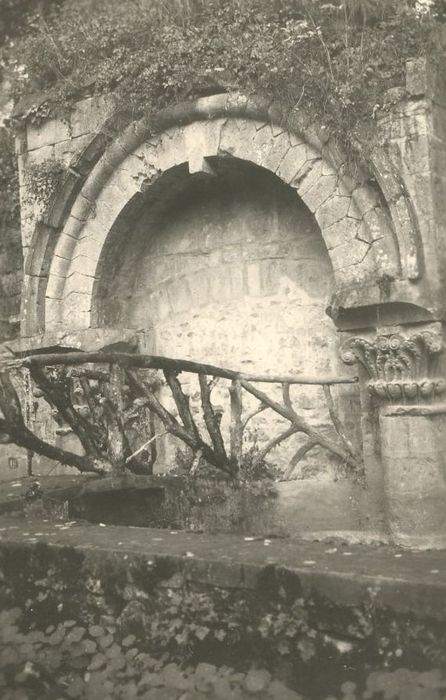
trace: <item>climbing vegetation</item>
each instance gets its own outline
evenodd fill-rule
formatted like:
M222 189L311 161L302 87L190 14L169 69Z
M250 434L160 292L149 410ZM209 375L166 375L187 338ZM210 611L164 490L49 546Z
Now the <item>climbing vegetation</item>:
M14 101L18 102L17 117L33 122L70 111L76 101L90 95L113 94L127 121L181 100L232 90L260 93L280 100L286 107L301 106L311 120L324 125L354 161L366 162L376 114L389 106L388 88L404 85L405 60L425 54L435 61L443 50L445 9L442 0L237 0L75 0L0 0L0 77ZM15 196L2 203L3 218L17 212ZM3 143L1 153L9 150Z
M404 84L404 68L406 59L424 54L434 57L442 48L441 3L400 0L337 0L327 3L320 0L146 0L79 0L75 3L46 1L32 17L22 35L5 47L3 61L13 72L12 91L14 97L38 93L35 103L28 102L29 118L37 119L69 109L76 100L92 94L114 93L118 106L125 105L129 115L136 117L177 101L205 94L239 89L245 92L259 92L280 100L291 107L299 103L310 115L330 128L343 143L350 144L361 136L362 130L384 104L386 89Z

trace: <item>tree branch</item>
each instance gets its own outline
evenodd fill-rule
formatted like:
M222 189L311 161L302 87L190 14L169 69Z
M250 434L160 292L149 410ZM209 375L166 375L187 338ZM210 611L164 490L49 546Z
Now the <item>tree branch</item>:
M170 389L182 421L185 428L190 434L194 435L198 442L201 439L199 432L192 415L189 403L189 397L184 394L181 384L178 379L175 372L165 370L164 375Z
M296 452L291 459L288 467L281 479L281 481L288 481L292 474L299 461L312 449L319 444L317 441L310 439L299 448Z
M277 446L286 439L298 432L300 432L296 426L292 426L274 438L269 441L258 454L253 462L253 466L259 465L266 456L273 448Z
M201 394L201 400L204 420L210 437L212 442L213 448L218 458L227 463L228 459L219 425L218 419L214 411L210 398L210 389L208 384L206 375L202 374L198 374Z

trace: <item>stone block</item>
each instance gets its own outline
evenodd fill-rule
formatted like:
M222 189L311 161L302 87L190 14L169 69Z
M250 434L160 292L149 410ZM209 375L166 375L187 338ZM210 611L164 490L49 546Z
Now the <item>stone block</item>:
M342 219L346 216L350 206L351 199L348 197L335 194L332 196L319 207L315 213L316 218L322 230Z
M174 312L165 286L159 288L148 296L147 304L147 308L141 313L145 314L143 321L147 324L147 315L154 319L154 321L158 320L160 323L171 318Z
M308 150L307 152L307 159L298 173L291 183L291 186L297 189L299 196L305 200L304 196L306 191L315 186L316 186L322 175L322 162L320 159L316 160L308 158Z
M62 309L62 304L60 299L45 298L45 330L49 331L61 329L62 317L61 319Z
M73 253L77 243L76 239L62 232L59 237L56 248L55 253L54 259L59 258L64 258L67 260L71 260Z
M196 122L185 126L183 130L185 151L185 159L178 162L189 161L189 167L193 168L199 163L201 159L217 155L219 150L221 130L225 120L219 119L205 122Z
M78 273L82 274L82 275L94 277L96 273L97 267L97 260L82 254L76 251L76 255L72 259L67 278L70 278L73 274Z
M48 279L46 290L46 297L52 299L62 299L63 297L66 278L59 276L53 272Z
M76 249L76 254L87 257L96 262L98 261L102 250L102 244L95 238L87 232L82 232L86 234L80 237L77 244Z
M388 217L383 209L378 206L364 215L363 225L361 225L360 233L359 235L361 239L371 243L374 241L390 236L392 238L391 226Z
M91 306L91 297L86 286L91 280L91 278L85 277L84 287L82 290L82 283L79 275L77 280L73 281L71 285L66 285L63 303L63 310L65 314L69 314L73 310L84 313L86 312L90 312Z
M75 299L77 304L81 305L83 308L91 305L91 293L94 279L90 276L84 274L78 270L72 271L70 266L70 270L66 280L64 296L67 304L72 303ZM68 302L68 298L71 294L72 297L71 302Z
M208 304L210 296L210 286L209 273L205 270L200 270L188 277L188 283L190 291L192 305L200 307Z
M92 137L89 133L84 135L72 138L66 141L61 141L54 145L53 150L53 157L67 167L71 164L74 159L78 159L80 155L87 147L91 141Z
M334 270L336 270L360 264L370 250L370 246L369 244L359 240L355 240L353 241L339 245L331 251L330 256Z
M258 262L253 262L246 265L248 291L250 296L257 296L261 295L262 291L261 277L260 272L260 267Z
M387 507L388 521L394 540L399 543L420 547L435 547L446 542L446 487L444 453L444 440L446 421L444 413L431 416L416 415L406 416L380 414L380 425L384 471L385 495Z
M314 185L305 191L304 198L305 203L313 213L331 196L333 195L337 187L337 177L334 175L321 175L321 176Z
M325 228L323 232L324 239L328 249L332 249L343 244L345 244L354 240L360 228L360 222L357 220L347 216L341 220Z
M61 256L53 256L51 264L50 272L50 276L54 274L56 276L62 278L66 278L70 265L70 259L59 257Z
M177 314L187 311L191 306L190 289L186 278L179 278L181 279L176 279L166 284L166 289L170 304L174 313Z
M244 268L241 266L236 266L234 265L229 268L230 270L230 276L231 294L232 298L236 300L240 300L245 294L246 290L245 283L245 279Z
M293 143L280 162L275 173L288 184L291 183L299 171L306 162L308 158L307 153L307 149L304 143L298 141L297 145Z
M257 156L255 160L259 165L275 173L277 168L291 146L289 140L287 133L283 133L273 138L270 129L267 127L257 132L253 142L254 149Z
M57 119L52 119L37 125L30 125L27 130L27 143L28 151L30 151L41 148L45 146L51 146L61 141L65 141L71 137L70 126L68 122Z
M352 194L352 198L358 211L363 215L369 211L377 206L379 201L379 196L377 190L369 186L360 186L354 190Z
M257 132L255 126L265 127L265 123L252 120L246 121L238 119L227 119L221 129L219 148L219 155L231 155L236 157L253 161L253 140Z
M70 117L70 124L72 137L75 138L82 135L89 134L99 131L108 117L110 116L113 110L113 100L112 96L106 95L104 96L96 96L88 98L78 102L75 109Z

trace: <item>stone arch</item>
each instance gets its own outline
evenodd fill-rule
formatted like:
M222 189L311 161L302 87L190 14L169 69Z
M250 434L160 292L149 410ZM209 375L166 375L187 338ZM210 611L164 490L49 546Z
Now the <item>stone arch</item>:
M352 188L343 176L342 167L337 168L301 136L259 119L217 115L210 119L173 127L157 135L142 135L140 125L113 144L91 172L73 206L55 248L46 291L46 329L52 329L67 321L78 329L89 328L92 297L100 254L110 229L125 205L143 189L148 187L159 178L160 174L182 163L188 163L191 173L207 168L207 159L214 157L232 157L251 162L276 174L294 189L313 214L318 222L331 259L338 292L354 289L361 285L370 286L381 277L394 278L400 274L400 265L389 216L379 201L377 193L367 186ZM76 319L71 313L76 307ZM212 105L212 97L205 101Z
M97 263L102 243L92 231L93 216L103 232L128 199L155 181L160 173L183 158L193 167L201 167L217 148L220 155L241 157L267 168L292 185L318 219L332 261L337 287L333 306L358 307L390 300L388 290L383 298L381 281L396 281L395 294L398 299L413 300L413 291L406 281L418 278L422 262L416 227L410 204L384 154L379 152L380 161L375 169L381 174L382 188L364 184L363 178L353 182L345 173L345 159L323 130L314 127L300 110L285 112L280 106L258 98L224 94L212 96L166 109L150 119L133 123L106 150L104 134L100 133L70 167L57 197L43 223L36 230L28 258L22 302L25 336L57 327L57 319L61 317L62 301L72 294L84 294L83 311L87 310L87 297L91 298L93 267ZM140 167L146 154L149 169L144 173ZM107 209L106 199L112 192L113 209ZM231 127L235 127L236 138L229 138Z

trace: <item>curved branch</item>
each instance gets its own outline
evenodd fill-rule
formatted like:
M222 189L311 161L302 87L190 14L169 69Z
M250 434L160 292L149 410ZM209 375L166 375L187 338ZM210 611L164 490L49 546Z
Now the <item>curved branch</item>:
M283 481L288 481L298 463L308 452L319 444L316 440L309 440L297 450L291 459L289 465L287 469L280 480Z
M265 446L259 453L253 462L253 466L259 465L265 457L273 448L277 446L286 439L296 433L301 431L295 426L291 426L291 427L284 431L276 437L270 440Z
M139 395L146 397L150 410L154 412L163 424L167 431L184 442L196 453L201 449L203 458L209 463L231 474L233 470L230 464L218 458L212 448L194 434L189 433L176 419L167 409L165 409L155 396L146 386L139 381L133 370L126 370L129 386Z
M79 439L87 454L95 455L97 458L102 459L102 455L94 439L92 438L91 431L92 426L88 425L84 419L78 414L62 391L55 387L45 374L42 368L31 361L29 365L29 370L32 378L36 384L41 390L47 403L56 408L58 412L63 419L72 429Z
M197 440L201 439L199 432L192 415L189 403L189 397L184 394L181 384L178 379L175 372L165 370L164 375L173 397L179 414L185 429L190 433L194 435Z
M103 474L110 470L110 466L105 462L92 458L86 455L79 455L75 453L61 449L48 443L37 436L25 426L11 425L6 420L0 419L0 432L6 432L11 438L12 442L19 446L32 451L43 456L61 463L65 465L77 468L80 472L93 472L99 474Z
M300 416L285 406L272 399L266 394L245 380L241 380L241 385L261 402L266 404L280 415L290 421L298 430L307 434L309 438L317 441L320 445L340 458L356 470L358 469L358 463L344 447L314 429Z
M270 407L267 406L262 404L259 404L261 405L248 414L242 424L242 431L244 432L245 429L249 421L257 415L266 410Z

